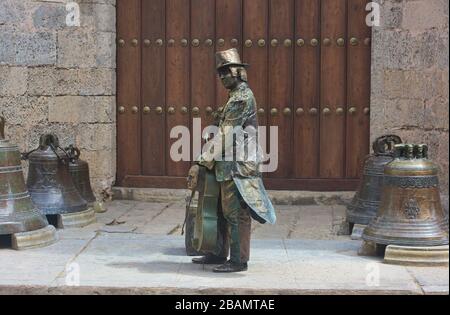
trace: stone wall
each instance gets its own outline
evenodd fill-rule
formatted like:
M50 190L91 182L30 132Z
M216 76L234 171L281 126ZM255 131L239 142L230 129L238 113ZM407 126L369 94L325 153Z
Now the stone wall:
M90 163L93 186L97 194L107 193L115 178L116 137L115 132L115 95L116 91L115 74L115 36L116 31L115 12L116 0L76 0L80 8L80 26L67 26L66 21L66 0L0 0L0 110L7 119L6 133L8 138L17 143L22 151L31 150L37 146L40 133L53 132L59 136L63 146L74 142L82 151L82 158Z
M448 197L449 171L449 58L449 0L379 0L381 7L381 26L373 28L372 94L371 99L371 133L372 139L384 133L394 133L399 135L406 141L416 143L426 143L430 145L430 157L439 164L441 168L440 176L442 193Z

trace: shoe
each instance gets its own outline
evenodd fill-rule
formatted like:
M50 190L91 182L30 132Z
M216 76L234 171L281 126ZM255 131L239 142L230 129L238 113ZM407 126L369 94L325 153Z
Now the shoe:
M213 272L220 273L227 273L238 272L247 271L248 269L248 264L246 263L234 263L230 261L227 261L227 262L213 269Z
M208 255L201 257L197 258L193 258L192 261L195 264L207 264L205 265L214 264L222 264L226 262L227 260L227 258L214 255Z

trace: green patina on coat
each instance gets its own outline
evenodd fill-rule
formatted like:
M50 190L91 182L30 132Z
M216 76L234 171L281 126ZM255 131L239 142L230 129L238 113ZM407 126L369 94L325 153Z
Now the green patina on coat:
M252 216L259 221L274 224L276 220L275 210L269 198L264 186L259 169L260 162L257 160L236 160L228 161L222 160L212 154L206 152L199 158L199 164L215 170L216 178L217 182L222 182L233 181L240 193L242 198L249 207L252 212ZM212 145L222 137L221 143L225 143L224 139L228 132L232 132L232 128L237 127L251 127L258 128L257 115L256 116L257 107L255 98L251 90L246 82L241 82L237 87L230 92L228 101L222 110L216 113L220 132L207 144ZM241 145L234 141L232 146ZM237 199L241 196L235 196Z

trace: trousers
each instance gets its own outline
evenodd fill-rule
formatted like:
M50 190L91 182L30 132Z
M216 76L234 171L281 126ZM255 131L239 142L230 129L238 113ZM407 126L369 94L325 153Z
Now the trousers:
M218 210L218 239L216 251L216 255L222 257L228 257L230 254L230 261L234 263L248 263L250 255L251 221L250 209L246 204L233 180L220 182L221 187L220 190L221 205Z

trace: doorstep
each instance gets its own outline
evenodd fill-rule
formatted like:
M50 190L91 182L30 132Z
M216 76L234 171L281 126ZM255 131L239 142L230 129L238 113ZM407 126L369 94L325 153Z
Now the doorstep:
M279 205L346 205L350 202L354 195L354 192L323 192L301 191L281 191L269 190L268 193L274 204ZM151 188L137 188L113 187L113 200L131 200L145 202L183 202L190 195L190 191L186 189L173 189Z

